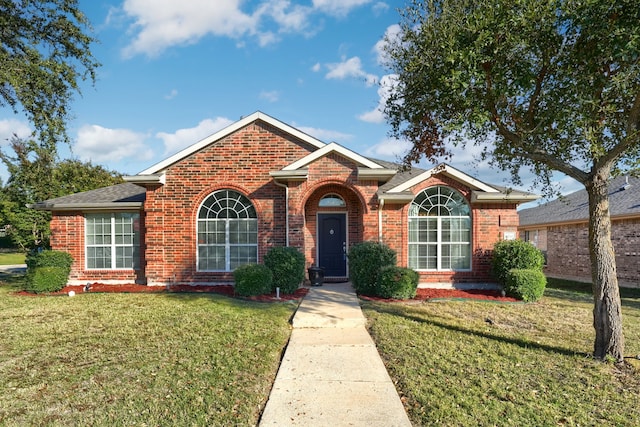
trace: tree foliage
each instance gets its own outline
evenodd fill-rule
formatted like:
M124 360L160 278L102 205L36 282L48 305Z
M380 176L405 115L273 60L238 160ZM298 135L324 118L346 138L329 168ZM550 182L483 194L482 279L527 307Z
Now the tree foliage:
M10 107L15 112L24 112L35 128L43 145L53 148L60 141L67 141L66 125L70 100L74 92L79 92L78 81L88 79L95 80L95 71L99 65L90 52L90 46L95 40L88 34L89 26L88 21L78 7L77 0L0 0L0 107Z
M618 288L610 231L607 184L612 173L628 172L638 167L640 155L640 0L415 0L402 13L401 34L388 40L387 52L394 83L384 111L395 137L410 139L414 146L404 160L409 164L425 156L432 160L450 156L452 146L475 144L482 148L482 159L511 173L515 183L521 183L519 174L522 167L532 170L547 193L552 193L552 171L560 171L582 183L588 191L590 202L590 246L594 293L595 356L602 358L609 355L621 361L624 349Z
M32 209L27 206L40 201L123 182L120 174L92 164L74 159L59 161L51 151L32 140L24 140L14 137L11 142L12 156L0 150L0 159L6 166L10 175L7 182L2 188L0 199L0 226L9 225L8 234L16 245L25 251L38 247L48 247L50 233L49 224L51 213Z

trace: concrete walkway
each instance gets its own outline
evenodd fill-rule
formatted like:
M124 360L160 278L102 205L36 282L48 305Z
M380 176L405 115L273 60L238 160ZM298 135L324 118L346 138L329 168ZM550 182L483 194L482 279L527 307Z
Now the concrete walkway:
M2 273L11 274L22 273L26 271L26 264L20 264L16 265L0 265L0 274Z
M374 344L365 327L365 319L350 283L338 284L328 284L311 289L300 305L292 321L293 330L272 390L260 421L260 426L354 426L373 427L412 426L394 386L386 370Z

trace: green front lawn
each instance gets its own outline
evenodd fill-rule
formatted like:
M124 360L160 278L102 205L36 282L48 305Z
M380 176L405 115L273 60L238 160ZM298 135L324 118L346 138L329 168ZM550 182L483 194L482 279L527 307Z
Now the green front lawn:
M8 253L0 252L0 265L16 265L25 263L25 255L22 253Z
M637 402L640 391L640 360L627 359L633 366L618 366L593 360L589 355L593 348L592 301L587 288L550 280L550 285L541 301L534 304L501 304L482 302L430 302L409 305L368 302L362 302L372 336L401 395L414 425L463 426L469 425L488 426L526 425L545 426L565 425L570 426L599 425L640 426L640 407ZM623 312L627 355L632 356L640 355L640 293L636 290L623 292Z
M74 296L16 296L14 292L22 277L13 276L0 281L0 425L12 426L35 425L255 425L267 399L279 365L281 354L290 334L288 321L296 306L292 303L260 303L243 301L212 294L84 294Z

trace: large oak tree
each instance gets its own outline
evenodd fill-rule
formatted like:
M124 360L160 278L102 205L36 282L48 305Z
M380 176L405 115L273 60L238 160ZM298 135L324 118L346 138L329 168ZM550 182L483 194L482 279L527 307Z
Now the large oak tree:
M89 35L89 24L86 17L78 8L77 0L0 0L0 107L7 107L18 113L24 113L35 128L40 143L55 152L56 145L61 141L68 141L66 127L69 114L69 105L73 94L79 91L79 82L88 78L94 81L96 69L99 65L91 54L90 47L95 40Z
M387 52L395 83L384 110L395 137L408 139L414 144L404 161L410 163L425 157L433 161L451 154L451 146L473 143L483 147L483 157L497 167L510 171L517 184L521 167L536 173L537 182L549 190L553 171L560 171L583 184L589 195L589 234L594 304L593 317L595 332L594 356L622 361L624 354L621 308L609 212L608 183L611 175L637 168L640 154L640 0L428 0L413 2L401 12L400 35L388 39Z

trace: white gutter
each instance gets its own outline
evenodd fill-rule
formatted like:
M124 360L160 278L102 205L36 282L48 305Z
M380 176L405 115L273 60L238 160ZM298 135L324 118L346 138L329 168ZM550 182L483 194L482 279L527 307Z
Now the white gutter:
M379 229L379 234L378 239L379 237L379 243L383 243L383 231L382 212L384 205L385 200L383 199L379 199L378 213L378 217L379 225L378 223Z
M285 223L286 237L285 235L286 243L286 247L290 247L289 232L289 196L288 183L283 184L274 179L274 183L279 186L284 188L285 190Z

